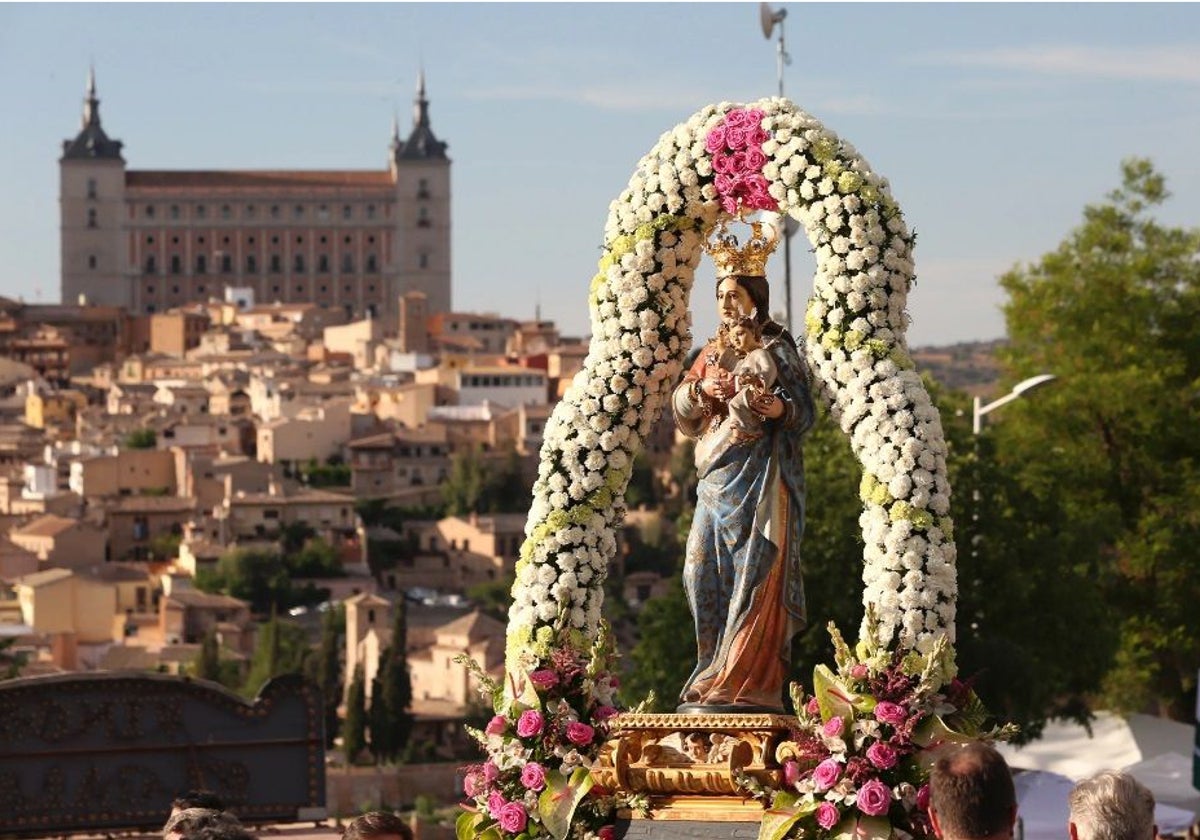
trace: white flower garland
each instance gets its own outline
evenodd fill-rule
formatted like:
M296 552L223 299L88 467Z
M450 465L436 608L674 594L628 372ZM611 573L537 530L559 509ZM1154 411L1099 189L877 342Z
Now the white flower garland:
M876 644L930 653L939 637L954 637L956 581L944 439L939 417L906 349L906 296L913 279L912 240L887 185L849 145L786 99L772 97L748 106L762 112L764 167L769 195L804 227L818 257L815 290L805 317L807 357L820 392L863 465L864 602L874 606ZM635 453L666 405L691 345L689 293L707 234L726 213L721 205L706 137L738 105L723 103L706 107L661 137L610 209L605 235L605 254L591 288L592 339L585 364L554 411L545 431L540 468L519 562L508 629L507 667L510 675L528 674L560 643L586 650L599 625L603 580L616 547L614 529L624 517L623 497Z

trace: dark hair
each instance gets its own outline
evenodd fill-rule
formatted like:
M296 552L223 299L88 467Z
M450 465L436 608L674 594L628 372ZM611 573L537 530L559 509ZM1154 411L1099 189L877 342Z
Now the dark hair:
M365 840L386 835L397 835L403 840L412 840L413 836L412 831L402 818L390 812L374 811L359 816L348 825L343 834L343 840Z
M182 810L192 808L202 808L220 811L225 810L225 804L221 797L211 791L200 789L186 791L171 802L172 810Z
M193 808L182 809L167 820L162 833L164 839L178 834L184 840L244 840L249 836L234 815L228 812L205 808Z
M786 332L783 326L772 319L769 312L770 300L769 284L765 276L736 274L732 275L718 276L717 281L718 290L722 280L733 278L748 295L755 308L755 318L761 327L761 337L765 339L772 339L785 334L795 347L795 338Z
M937 761L930 776L930 807L935 811L944 836L958 840L972 840L989 837L1011 829L1016 805L1015 791L1010 771L1003 757L990 746L976 742L957 748Z

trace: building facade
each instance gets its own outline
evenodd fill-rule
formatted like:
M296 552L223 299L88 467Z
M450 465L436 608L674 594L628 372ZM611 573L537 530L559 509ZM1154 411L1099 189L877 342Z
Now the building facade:
M345 309L348 317L385 316L395 324L401 294L425 293L430 312L451 311L450 217L450 164L445 145L431 131L423 74L418 83L411 132L405 140L394 122L387 167L376 170L290 171L258 170L138 170L127 168L122 142L110 138L102 128L94 74L89 77L81 129L75 138L64 142L60 165L62 299L123 307L133 313L148 314L224 296L225 287L251 289L258 303L309 303Z

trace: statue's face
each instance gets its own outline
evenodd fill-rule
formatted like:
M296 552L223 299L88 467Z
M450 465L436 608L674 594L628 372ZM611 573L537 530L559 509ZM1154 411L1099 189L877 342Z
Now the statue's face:
M722 319L733 320L750 315L754 308L753 302L748 292L732 277L728 277L721 280L717 289L717 296L718 312Z

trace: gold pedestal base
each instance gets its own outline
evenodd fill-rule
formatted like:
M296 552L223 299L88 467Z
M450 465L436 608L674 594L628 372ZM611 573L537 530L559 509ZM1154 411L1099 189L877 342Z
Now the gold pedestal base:
M733 775L738 771L777 788L782 783L782 770L775 758L776 749L794 727L796 719L780 714L722 714L623 714L610 720L610 734L592 771L596 783L620 793L646 797L651 805L646 813L620 814L631 819L749 822L761 820L763 805L745 795Z

